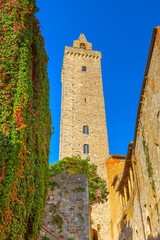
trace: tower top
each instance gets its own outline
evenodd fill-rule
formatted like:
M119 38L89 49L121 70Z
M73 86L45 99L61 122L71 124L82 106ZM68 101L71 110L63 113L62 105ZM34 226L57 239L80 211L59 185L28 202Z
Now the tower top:
M87 40L84 34L82 33L81 33L78 40L80 41L87 42Z
M75 48L79 48L85 50L92 50L92 43L88 42L84 34L82 33L81 33L78 40L74 40L73 43L73 47Z

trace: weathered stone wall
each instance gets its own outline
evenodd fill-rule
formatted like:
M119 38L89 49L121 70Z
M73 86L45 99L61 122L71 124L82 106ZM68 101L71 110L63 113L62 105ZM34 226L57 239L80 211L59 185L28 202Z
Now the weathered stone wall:
M132 162L132 169L134 174L129 176L129 172L131 165L128 169L126 160L125 165L123 172L123 175L120 181L121 188L113 189L111 185L112 174L117 174L113 166L107 166L107 171L108 185L110 193L111 224L112 238L110 239L119 240L160 240L160 26L154 29L149 53L142 90L139 103L133 147L133 151L130 155ZM121 196L121 189L125 189L124 194L127 188L130 189L128 197L122 195L122 206L119 205L119 199L116 191L119 191Z
M74 156L79 155L84 159L89 156L92 163L96 164L98 168L98 174L103 178L107 180L105 161L108 157L109 153L107 132L104 102L101 69L101 52L91 50L91 45L86 49L77 48L78 44L74 47L65 47L62 74L62 92L61 115L60 145L60 159L67 156ZM102 240L110 239L110 221L109 202L103 204L93 205L92 214L93 228L97 230L97 224L101 225L100 235ZM89 144L89 154L83 154L83 144ZM83 126L89 126L89 134L83 134ZM82 71L82 66L86 66L86 71ZM84 38L84 44L86 44L86 40Z
M123 230L120 234L118 238L116 238L114 239L121 240L133 240L133 231L132 226L131 228L129 223L128 222L127 226L125 226Z
M86 158L88 155L83 153L83 144L89 144L89 154L91 161L98 165L101 163L105 164L104 158L105 160L109 153L108 144L106 122L104 103L103 90L102 86L101 65L100 63L101 59L101 53L97 51L88 50L75 48L71 47L65 47L65 51L64 56L62 74L62 92L61 115L60 147L60 159L67 156L78 155L78 154L82 156L82 158ZM83 126L89 126L89 134L83 134ZM82 66L86 66L86 71L82 71Z
M147 239L160 239L159 235L160 233L160 165L160 157L159 153L160 149L160 27L154 29L151 45L145 76L144 82L141 95L139 109L137 119L137 125L135 143L135 159L136 163L135 167L135 173L137 173L138 179L138 183L140 190L140 201L142 209L142 213L146 238ZM133 240L139 240L144 239L144 235L142 225L141 215L140 210L138 192L134 198L133 211Z
M89 223L88 202L89 204L88 195L88 179L86 175L62 174L55 176L51 180L51 186L49 190L47 202L45 209L45 212L42 224L48 229L48 231L43 228L41 230L39 240L42 240L44 236L48 237L50 240L57 239L61 239L68 240L73 238L75 240L89 240ZM50 233L52 231L53 235Z

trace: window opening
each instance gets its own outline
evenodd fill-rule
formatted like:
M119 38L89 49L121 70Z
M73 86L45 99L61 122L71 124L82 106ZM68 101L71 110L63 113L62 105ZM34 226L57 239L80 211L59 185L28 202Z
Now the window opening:
M93 240L98 240L98 232L94 229L92 229L93 235Z
M89 152L89 145L88 144L84 144L83 147L83 152L84 154L88 154Z
M86 66L82 66L82 71L86 71Z
M147 216L147 223L149 228L150 234L152 231L152 230L150 218L151 217Z
M83 133L85 134L89 134L89 127L87 126L83 126Z
M85 49L86 49L86 45L84 43L80 43L80 48Z
M126 188L127 194L127 200L128 202L130 198L129 191L129 186L127 184Z
M160 110L157 115L158 123L160 123Z

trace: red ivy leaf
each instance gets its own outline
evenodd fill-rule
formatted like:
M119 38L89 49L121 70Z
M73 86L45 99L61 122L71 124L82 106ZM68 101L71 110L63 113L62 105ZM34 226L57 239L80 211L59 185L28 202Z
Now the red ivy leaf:
M17 31L18 30L17 26L17 23L15 21L14 26L14 31Z
M26 12L30 14L29 10L26 8L25 7Z

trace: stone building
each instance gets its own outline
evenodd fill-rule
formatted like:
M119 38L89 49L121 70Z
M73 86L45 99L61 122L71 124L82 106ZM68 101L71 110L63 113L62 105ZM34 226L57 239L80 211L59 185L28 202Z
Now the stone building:
M90 157L92 163L97 165L100 176L107 180L109 192L109 200L106 204L96 205L92 209L93 231L96 234L98 223L102 227L96 239L101 240L160 240L160 27L154 28L141 92L137 115L134 139L129 143L126 157L119 154L109 155L109 151L107 133L101 71L101 53L97 51L92 51L92 44L87 41L83 34L80 35L79 39L73 42L73 47L65 47L62 74L62 97L61 120L60 145L60 159L66 156L79 155L83 158Z
M132 235L132 229L130 226L130 221L132 217L133 194L133 189L135 190L134 185L133 187L134 181L133 171L131 158L132 152L133 142L131 142L128 147L127 156L120 159L120 158L113 154L112 161L109 159L106 161L107 171L114 173L116 171L117 174L113 177L113 174L109 176L108 177L108 182L110 206L111 218L111 224L112 240L122 240L126 239L129 240L133 240Z
M137 116L135 132L134 143L133 159L136 163L134 166L135 179L136 179L139 190L135 193L134 203L132 208L133 214L132 223L133 221L133 239L143 239L142 234L148 239L160 239L160 170L160 158L159 154L160 142L160 27L154 28L146 67L142 89L140 99ZM139 205L141 205L141 212L140 210Z
M92 44L86 40L85 36L81 34L78 40L73 41L73 47L66 46L65 48L62 71L62 75L61 79L62 83L62 92L61 115L60 144L60 152L59 159L68 156L74 156L79 155L84 159L90 156L90 162L96 164L98 168L97 171L100 176L107 180L105 163L109 153L107 131L102 83L101 64L101 52L92 50ZM92 208L92 218L94 233L97 231L97 225L99 224L101 229L99 233L99 239L103 240L110 239L110 225L109 200L107 203L94 205Z
M108 186L110 190L110 212L111 218L112 240L160 240L160 154L160 78L160 27L154 28L148 57L139 103L135 130L134 141L129 144L127 155L125 159L124 169L122 166L118 171L114 161L111 168L117 170L119 175L115 175L111 180L108 175ZM106 163L107 165L107 171L109 167L108 162L111 160L109 158ZM116 204L116 211L112 210ZM119 164L121 167L122 163Z

